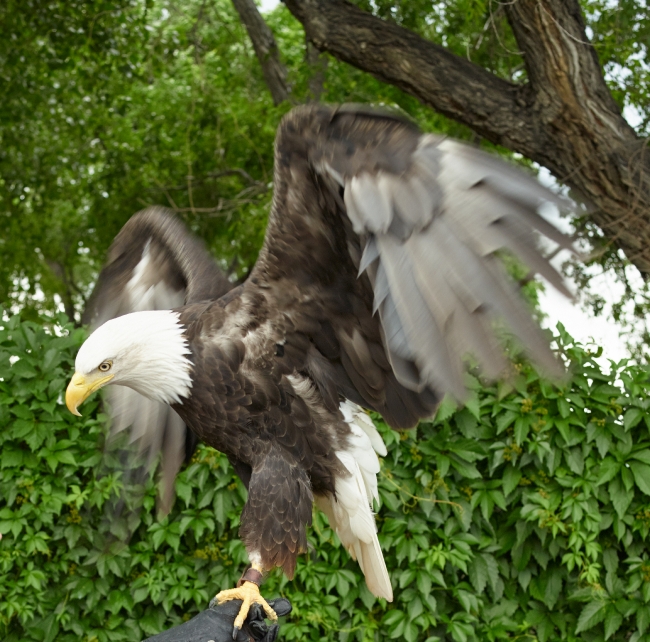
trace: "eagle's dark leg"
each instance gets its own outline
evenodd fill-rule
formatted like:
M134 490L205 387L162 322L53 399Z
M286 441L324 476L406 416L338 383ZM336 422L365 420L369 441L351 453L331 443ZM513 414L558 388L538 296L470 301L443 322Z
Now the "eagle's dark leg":
M306 526L311 523L313 497L308 476L304 468L298 464L292 454L283 448L269 444L268 449L251 462L251 472L248 485L248 498L241 517L240 535L246 547L252 567L242 576L238 588L220 592L216 597L219 603L234 599L241 599L243 604L235 623L235 635L243 623L250 607L254 603L260 604L269 618L276 619L276 615L266 601L260 596L259 589L262 573L276 567L281 567L289 578L293 577L297 555L307 550Z
M261 564L252 562L251 567L246 570L239 581L237 588L222 591L216 595L216 599L219 604L233 600L242 600L242 606L234 622L233 635L233 639L236 639L238 632L242 627L251 606L256 603L261 605L269 619L273 621L277 621L277 615L264 598L261 597L259 588L264 570Z

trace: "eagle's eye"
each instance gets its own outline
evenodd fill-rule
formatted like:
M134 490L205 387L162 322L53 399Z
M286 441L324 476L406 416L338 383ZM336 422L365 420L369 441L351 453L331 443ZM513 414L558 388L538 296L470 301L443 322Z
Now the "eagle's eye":
M106 361L102 363L101 363L98 368L101 372L107 372L111 369L112 365L112 361Z

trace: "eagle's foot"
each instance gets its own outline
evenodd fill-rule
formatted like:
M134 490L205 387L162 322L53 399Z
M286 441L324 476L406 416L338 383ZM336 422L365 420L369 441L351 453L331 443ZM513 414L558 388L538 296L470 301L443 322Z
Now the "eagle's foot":
M250 609L253 604L260 604L268 618L275 622L279 618L275 612L266 601L261 597L258 584L254 582L245 580L239 587L232 589L222 591L217 594L215 598L218 604L233 600L242 600L242 605L238 614L234 622L233 635L233 639L235 640L244 623Z

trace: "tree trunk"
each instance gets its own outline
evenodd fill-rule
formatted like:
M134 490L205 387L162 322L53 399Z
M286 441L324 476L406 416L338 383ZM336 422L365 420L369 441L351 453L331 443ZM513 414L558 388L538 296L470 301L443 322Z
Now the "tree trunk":
M525 60L529 80L525 85L512 84L406 29L375 17L344 0L284 0L287 7L303 25L307 36L319 49L372 74L380 80L393 84L438 111L470 127L482 137L522 154L551 170L557 178L582 194L589 208L589 216L645 275L650 275L650 150L623 118L606 85L595 51L588 40L578 0L520 0L506 4L507 16Z
M286 82L287 74L286 68L280 60L278 47L272 32L260 14L253 0L232 0L242 22L246 29L251 40L257 57L261 65L266 83L272 95L274 104L277 105L290 97Z

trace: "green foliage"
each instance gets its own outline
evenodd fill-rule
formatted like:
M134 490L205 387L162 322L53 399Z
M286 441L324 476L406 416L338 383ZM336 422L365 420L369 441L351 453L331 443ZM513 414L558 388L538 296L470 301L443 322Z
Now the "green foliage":
M54 311L63 304L70 317L81 308L112 239L130 216L146 205L161 203L175 208L233 272L241 274L256 258L265 227L270 194L273 140L278 121L289 105L275 110L230 1L218 0L201 13L204 2L146 4L135 0L128 2L33 2L34 7L3 6L0 16L13 27L13 39L0 42L0 73L14 92L0 106L0 208L6 222L0 234L0 300L13 299L21 309Z
M149 204L171 205L204 240L229 271L241 278L253 264L263 236L271 196L272 144L277 124L290 105L274 107L247 36L229 0L188 0L180 4L168 0L9 0L0 4L0 22L10 37L0 40L0 78L6 88L0 106L0 214L4 223L0 232L0 298L28 317L64 309L69 318L78 317L111 241L132 213ZM427 1L359 0L358 4L408 28L512 82L525 82L525 68L506 19L504 3L481 0ZM647 11L639 0L614 3L603 0L584 0L585 14L617 101L647 117ZM398 90L328 56L321 99L331 102L357 101L399 105L424 128L478 141L470 130L443 117ZM280 6L267 17L288 69L293 103L310 98L309 82L315 70L305 61L304 32L286 9Z
M604 69L609 86L616 101L622 107L631 107L638 112L641 122L637 128L641 135L650 133L650 68L648 64L648 43L650 43L650 15L648 3L635 0L619 0L614 3L604 0L583 0L582 4L589 27L588 35L592 40Z
M511 385L484 386L468 374L470 393L464 410L444 402L434 421L422 422L418 429L398 435L375 418L389 449L380 477L379 534L396 594L394 604L374 599L366 589L359 568L342 548L322 514L315 512L310 537L315 553L299 560L296 578L290 583L277 572L270 574L263 593L288 596L296 608L282 629L284 640L359 640L392 639L465 642L484 640L647 640L650 617L650 383L648 369L618 364L606 375L593 358L561 331L558 341L574 372L561 389L539 379L525 364L517 364ZM66 327L50 334L42 325L12 317L0 332L0 533L0 639L9 641L134 641L179 623L201 610L218 590L232 586L242 569L246 554L236 535L245 492L223 455L202 446L177 481L177 500L169 517L156 520L154 484L147 484L142 511L129 544L111 552L107 547L107 512L128 482L118 462L100 467L105 418L97 399L87 401L83 421L67 413L61 397L84 332Z

